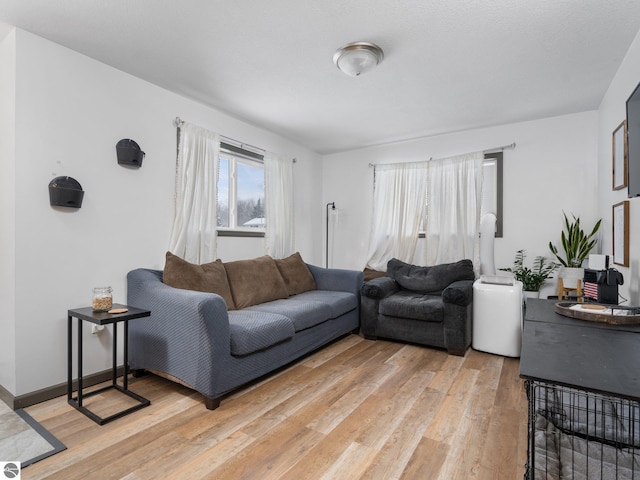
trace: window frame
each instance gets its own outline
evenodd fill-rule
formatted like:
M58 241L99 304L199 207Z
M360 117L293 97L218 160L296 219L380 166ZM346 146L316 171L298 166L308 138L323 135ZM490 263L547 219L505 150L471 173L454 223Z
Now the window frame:
M264 176L264 155L236 146L226 142L221 142L219 157L224 158L228 160L229 196L228 200L229 208L229 223L237 224L237 163L248 165L260 165L263 171ZM221 227L216 226L217 235L220 237L265 237L265 227L243 227L236 225L234 226ZM216 182L219 182L219 167L216 176ZM266 187L264 193L266 197ZM264 204L264 195L263 197L263 206Z
M495 238L503 238L503 155L503 151L496 151L498 152L485 153L483 163L483 167L492 160L495 160L496 164L496 219L497 217L496 224Z

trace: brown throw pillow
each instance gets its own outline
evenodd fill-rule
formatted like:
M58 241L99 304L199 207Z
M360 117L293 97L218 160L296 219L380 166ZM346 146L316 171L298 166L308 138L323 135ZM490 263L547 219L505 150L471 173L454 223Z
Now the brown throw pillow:
M200 265L193 264L167 251L163 277L164 283L175 288L204 292L215 293L221 296L225 301L228 310L234 310L236 309L230 289L225 269L223 263L219 259L214 262Z
M316 289L315 280L298 251L287 258L275 260L276 265L285 283L287 290L289 296Z
M288 297L286 286L273 258L269 256L264 256L253 259L228 262L224 264L235 306L239 309L274 300Z

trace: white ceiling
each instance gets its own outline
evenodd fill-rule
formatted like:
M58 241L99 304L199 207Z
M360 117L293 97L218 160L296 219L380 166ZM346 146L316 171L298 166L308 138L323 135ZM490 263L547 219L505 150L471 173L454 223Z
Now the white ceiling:
M282 135L323 154L444 133L596 109L640 26L640 0L141 0L0 0L0 21L34 33L144 79ZM341 46L352 41L370 41L382 46L386 57L377 69L356 79L342 74L332 63L333 52ZM0 23L0 39L7 28Z

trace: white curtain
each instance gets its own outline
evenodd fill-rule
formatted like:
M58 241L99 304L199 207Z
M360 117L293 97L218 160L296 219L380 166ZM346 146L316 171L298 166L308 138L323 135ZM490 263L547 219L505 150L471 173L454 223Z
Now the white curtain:
M372 227L370 236L367 266L372 269L385 271L389 260L394 257L409 263L413 261L421 223L425 210L427 175L427 162L418 163L391 164L375 166Z
M214 261L216 257L217 227L216 207L217 203L217 175L220 145L219 135L194 125L184 123L180 128L180 134L176 175L176 200L175 217L172 230L169 250L176 255L190 262L200 264Z
M473 260L474 268L479 269L479 231L483 176L483 152L475 152L446 159L429 161L428 169L426 243L426 265L433 265L452 262L467 258Z
M294 214L293 205L293 160L280 157L270 152L266 152L264 159L265 183L265 250L267 254L275 258L284 258L295 252Z

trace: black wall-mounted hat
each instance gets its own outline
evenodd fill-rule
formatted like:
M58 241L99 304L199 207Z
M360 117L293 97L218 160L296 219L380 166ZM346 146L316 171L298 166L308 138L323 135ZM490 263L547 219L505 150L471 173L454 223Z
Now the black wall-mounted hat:
M118 164L139 167L141 166L145 154L134 140L128 139L121 139L116 146Z
M84 193L80 184L78 181L71 177L65 176L60 176L53 179L49 184L49 189L50 205L75 208L80 208L82 204Z

